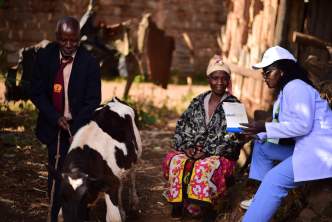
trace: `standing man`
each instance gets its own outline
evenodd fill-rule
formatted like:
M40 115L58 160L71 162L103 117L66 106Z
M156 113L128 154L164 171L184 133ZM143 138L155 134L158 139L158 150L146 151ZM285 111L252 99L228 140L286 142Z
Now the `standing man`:
M101 99L101 89L100 68L96 61L84 48L79 45L80 35L80 30L79 23L74 17L63 17L57 22L56 31L56 41L50 44L45 48L38 51L34 67L34 77L32 81L31 98L32 101L39 111L36 132L37 138L48 147L48 163L49 167L48 186L48 191L50 199L51 213L51 221L57 221L57 217L60 207L60 194L59 192L61 179L60 172L72 139L77 130L89 121L94 111L100 103Z

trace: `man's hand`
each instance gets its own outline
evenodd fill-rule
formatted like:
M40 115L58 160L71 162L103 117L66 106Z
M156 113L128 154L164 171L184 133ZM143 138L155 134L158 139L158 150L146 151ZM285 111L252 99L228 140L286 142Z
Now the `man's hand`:
M240 125L245 126L240 128L243 130L243 135L254 135L261 132L266 132L265 123L266 122L262 122L254 121L255 122L247 123L240 123Z
M68 121L67 120L64 116L63 116L59 118L57 124L58 122L59 127L63 129L64 130L68 130L70 126L69 125Z

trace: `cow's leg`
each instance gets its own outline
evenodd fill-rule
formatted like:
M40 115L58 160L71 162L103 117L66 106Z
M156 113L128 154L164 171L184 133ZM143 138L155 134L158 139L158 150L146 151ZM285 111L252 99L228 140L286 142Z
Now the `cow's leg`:
M137 193L136 186L135 173L135 169L132 169L130 173L131 181L131 204L132 210L138 210L139 200Z
M105 198L107 209L106 218L106 222L122 222L120 211L118 206L116 206L118 203L118 198L117 194L113 192L111 195L107 193L105 193ZM115 198L112 202L111 197L114 198Z
M124 221L125 221L126 215L123 207L122 196L123 186L123 182L121 179L120 182L118 193L118 206L120 211L121 217L123 220Z

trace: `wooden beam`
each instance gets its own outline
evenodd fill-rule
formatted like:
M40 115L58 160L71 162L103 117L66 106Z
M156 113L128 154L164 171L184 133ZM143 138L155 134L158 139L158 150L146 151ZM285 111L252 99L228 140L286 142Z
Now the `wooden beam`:
M332 46L332 43L328 42L325 41L315 36L294 31L293 33L292 40L294 43L298 42L305 45L308 45L320 48L326 49L327 46Z
M234 73L240 75L258 80L262 80L262 75L261 77L260 71L246 68L232 63L224 59L227 64L230 68L233 74Z

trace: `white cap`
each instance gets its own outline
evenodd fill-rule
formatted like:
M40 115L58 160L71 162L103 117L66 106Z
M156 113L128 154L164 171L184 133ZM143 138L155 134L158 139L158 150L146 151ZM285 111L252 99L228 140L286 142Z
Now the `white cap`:
M264 68L270 65L276 61L284 59L292 60L296 62L297 61L293 55L287 50L279 46L275 46L266 50L264 54L261 62L252 66L253 69L259 69Z

